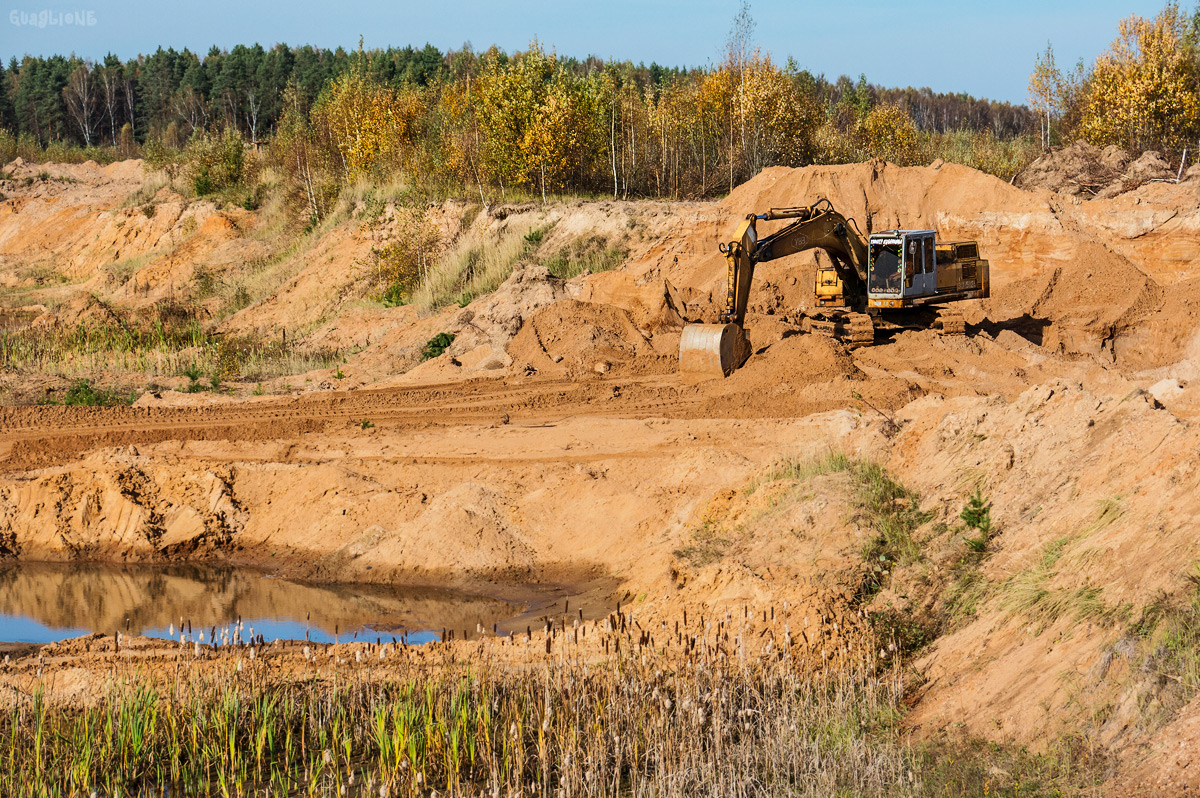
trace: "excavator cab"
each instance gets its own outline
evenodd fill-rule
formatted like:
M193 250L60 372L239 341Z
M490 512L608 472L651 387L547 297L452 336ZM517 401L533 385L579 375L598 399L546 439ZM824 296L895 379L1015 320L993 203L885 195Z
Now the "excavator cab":
M931 230L904 231L894 230L870 235L868 246L868 308L897 308L911 305L914 300L931 296L937 292L937 272L935 232Z
M937 243L935 230L891 230L872 234L868 242L867 306L872 309L894 309L941 303L970 298L982 298L989 295L987 262L979 259L976 242Z

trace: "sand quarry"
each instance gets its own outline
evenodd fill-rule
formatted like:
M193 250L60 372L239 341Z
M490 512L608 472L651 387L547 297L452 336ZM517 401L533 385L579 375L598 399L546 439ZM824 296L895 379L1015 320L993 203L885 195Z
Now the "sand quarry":
M991 501L995 538L979 566L980 602L914 656L910 722L914 735L960 734L1036 748L1077 732L1114 759L1114 792L1200 789L1200 703L1142 667L1149 653L1127 627L1150 602L1189 591L1200 561L1200 270L1200 177L1151 182L1096 198L1010 184L954 164L908 168L876 163L766 171L717 202L602 201L488 208L450 202L437 209L448 245L464 230L496 235L546 226L551 246L602 233L630 252L620 269L560 281L538 266L520 267L495 293L430 314L361 300L359 265L378 234L351 220L331 226L274 260L278 285L220 324L228 335L291 336L348 353L341 367L267 381L263 395L184 394L165 387L114 409L32 406L30 396L67 383L54 375L6 374L0 418L0 553L15 560L238 563L305 580L487 587L515 580L571 585L598 614L634 601L642 618L672 620L689 608L756 619L786 600L794 617L820 616L845 633L869 610L931 607L952 582L959 511L976 487ZM0 280L6 327L86 324L111 312L137 313L183 291L200 268L230 281L270 254L259 212L218 208L160 188L152 215L127 201L147 180L138 161L106 166L9 166L15 176L51 173L0 201ZM759 268L747 324L755 354L727 380L685 385L675 371L681 325L716 318L726 270L717 245L743 214L825 198L868 231L907 226L975 240L991 264L993 298L966 304L967 336L910 331L853 352L817 335L798 334L819 255L808 253ZM926 556L900 569L866 607L855 598L867 568L860 554L866 538L844 474L772 480L768 469L782 458L818 458L832 451L881 463L932 515L918 536ZM0 677L15 685L50 665L63 671L62 694L78 697L89 673L107 673L114 655L97 642L18 652ZM1037 614L1011 598L1046 559L1048 545L1057 555L1038 575L1041 596L1085 596L1114 612ZM421 345L440 331L457 335L447 354L421 363ZM132 274L118 283L107 265L133 260ZM128 648L152 662L155 643Z

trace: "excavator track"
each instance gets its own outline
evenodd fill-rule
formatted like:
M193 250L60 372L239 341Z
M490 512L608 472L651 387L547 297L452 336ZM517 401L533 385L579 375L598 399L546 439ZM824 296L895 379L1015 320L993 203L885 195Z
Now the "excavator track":
M805 324L809 331L830 336L850 348L874 344L875 334L874 321L868 313L840 313L829 319L805 319Z
M965 320L960 311L949 309L940 309L938 315L938 321L943 335L964 335L966 331L965 326Z

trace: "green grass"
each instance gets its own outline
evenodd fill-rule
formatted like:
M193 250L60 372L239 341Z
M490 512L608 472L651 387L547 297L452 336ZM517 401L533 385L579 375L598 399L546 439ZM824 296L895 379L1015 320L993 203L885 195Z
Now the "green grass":
M1192 571L1186 576L1183 588L1173 593L1161 593L1140 610L1137 619L1130 624L1127 634L1142 641L1144 649L1150 652L1145 661L1145 669L1159 675L1163 684L1174 685L1179 693L1179 702L1184 703L1200 693L1200 566L1193 566Z
M89 379L79 379L59 398L48 394L38 402L43 405L82 406L109 406L127 404L132 404L137 398L136 392L123 393L115 390L107 390L93 386Z
M306 349L279 341L265 341L255 338L216 335L198 323L186 310L162 312L159 318L143 326L122 323L66 328L25 328L13 331L0 331L0 368L11 372L55 375L74 380L91 379L102 373L108 379L118 375L134 375L146 380L183 375L196 384L204 374L221 379L256 381L329 368L344 361L339 351L322 349Z
M782 480L806 481L817 476L835 473L845 473L849 475L856 520L873 534L861 552L863 557L882 580L895 564L906 564L920 560L920 547L914 536L917 529L932 518L932 513L920 510L920 496L893 479L882 466L867 460L852 458L843 452L831 450L814 457L787 456L775 462L750 482L745 492L750 495L766 484Z
M552 275L561 279L570 279L585 273L596 273L612 270L622 265L628 257L628 251L622 247L610 245L608 239L595 235L575 239L541 261Z
M915 538L915 531L932 518L932 513L920 510L920 496L893 479L882 466L868 461L857 461L850 470L853 481L853 494L858 517L875 534L864 547L862 556L869 563L881 562L888 565L882 570L887 571L893 563L908 564L921 559L921 549Z
M329 680L303 677L281 682L251 668L157 686L135 678L115 681L99 704L77 710L48 703L37 689L0 714L0 792L9 796L174 794L205 796L266 795L506 795L689 796L701 790L708 795L737 795L741 784L772 783L794 795L917 795L920 787L904 775L917 765L898 729L900 674L859 664L829 683L810 679L788 659L769 658L746 670L713 654L693 661L638 651L631 623L617 660L601 667L547 658L545 668L508 667L479 660L407 665L392 648L391 677L371 681L352 673Z
M780 480L795 480L804 481L819 475L847 471L854 467L854 460L841 451L830 450L822 454L814 457L789 456L778 460L751 481L746 490L746 494L751 494L764 484Z
M883 662L869 649L846 656L832 672L816 676L785 650L750 654L740 633L718 634L695 615L674 644L645 644L647 634L627 616L612 615L612 628L590 627L613 653L599 661L570 653L570 629L558 635L550 656L531 645L524 664L453 648L416 659L394 647L362 646L371 668L337 665L327 649L317 648L303 672L288 677L269 667L270 646L255 660L242 648L200 671L183 661L164 683L151 683L139 669L119 667L98 699L82 706L49 702L38 683L14 696L0 716L0 793L18 798L48 795L319 796L537 795L620 796L804 796L1054 795L1098 781L1069 748L1055 748L1045 756L964 739L914 744L903 725L904 667L894 656ZM674 640L664 627L654 634Z

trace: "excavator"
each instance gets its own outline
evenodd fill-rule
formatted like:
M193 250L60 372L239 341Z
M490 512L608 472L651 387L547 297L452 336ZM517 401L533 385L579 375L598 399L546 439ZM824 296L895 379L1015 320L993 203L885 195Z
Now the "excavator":
M752 350L744 326L750 289L756 264L819 248L829 255L833 265L817 267L815 283L815 314L803 320L802 330L831 335L851 347L873 344L877 332L941 327L943 334L962 334L965 329L961 314L943 306L963 300L990 296L989 263L981 259L975 241L938 242L934 230L890 230L863 235L856 222L837 212L827 198L805 207L770 208L766 213L748 215L738 226L732 241L718 245L728 266L726 304L717 324L689 324L684 327L680 345L680 371L693 380L726 377L745 362ZM780 230L760 238L756 226L759 221L794 220Z

